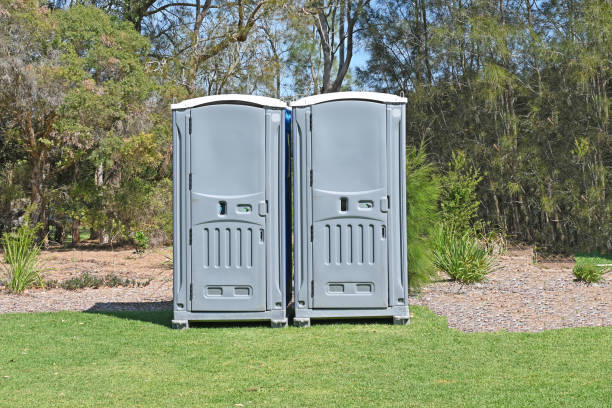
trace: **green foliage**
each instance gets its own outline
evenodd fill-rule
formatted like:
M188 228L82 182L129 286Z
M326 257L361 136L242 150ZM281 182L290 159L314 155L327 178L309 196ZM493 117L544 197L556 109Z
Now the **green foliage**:
M149 239L143 231L136 231L133 236L133 239L136 246L136 253L140 254L144 253L147 248L149 243Z
M61 282L55 281L46 281L44 286L54 288L60 288L68 290L74 290L86 288L115 287L143 287L148 285L151 281L142 281L142 282L131 279L124 279L116 275L112 274L102 277L98 277L91 275L88 273L84 273L79 276Z
M597 283L603 281L603 276L608 270L602 267L599 267L593 264L587 263L583 264L577 263L573 269L573 273L577 280L589 283Z
M6 264L5 268L8 280L7 287L10 292L20 294L25 290L37 284L43 286L41 274L42 270L38 258L40 251L40 246L37 242L36 232L38 228L32 227L27 223L23 223L16 231L10 232L6 232L2 237L2 247Z
M429 240L438 220L438 207L439 183L435 175L435 167L427 161L424 146L417 148L409 145L406 156L406 191L407 213L407 236L408 264L410 287L411 291L417 291L435 275L435 270L431 261L431 248Z
M452 152L452 158L447 171L441 178L440 202L441 216L442 221L447 228L459 234L472 230L479 231L482 229L482 221L475 221L480 203L477 196L476 190L479 184L482 179L479 174L479 171L468 162L465 151Z
M460 233L450 228L443 227L439 227L434 235L432 239L434 249L433 254L433 261L436 268L448 274L451 278L460 282L468 284L482 281L492 269L492 259L490 253L484 245L469 231Z
M612 6L606 1L559 2L536 3L513 0L502 2L475 1L464 3L422 1L381 0L371 4L365 38L370 57L366 67L358 75L370 88L393 93L404 92L408 98L407 113L407 137L409 144L428 139L427 151L440 169L457 160L456 153L462 151L483 178L475 189L476 199L463 201L467 212L458 216L461 223L472 214L470 204L479 202L477 214L489 226L504 231L515 240L532 243L549 251L610 251L612 244L612 133L610 118L612 99L609 85L612 72L610 53L612 45ZM478 177L467 167L459 175ZM451 191L451 201L466 197ZM561 31L550 27L565 27Z
M606 255L596 252L588 254L579 254L575 256L576 264L573 269L574 276L579 280L590 283L595 283L603 281L603 275L604 275L612 270L612 255Z

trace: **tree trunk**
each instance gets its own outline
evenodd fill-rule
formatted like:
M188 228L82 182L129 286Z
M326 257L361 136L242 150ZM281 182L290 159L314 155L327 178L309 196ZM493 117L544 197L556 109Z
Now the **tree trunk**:
M56 221L53 223L55 228L54 241L62 245L65 243L65 229L63 223L61 223Z
M74 219L72 225L72 245L76 245L80 243L80 220L76 219Z

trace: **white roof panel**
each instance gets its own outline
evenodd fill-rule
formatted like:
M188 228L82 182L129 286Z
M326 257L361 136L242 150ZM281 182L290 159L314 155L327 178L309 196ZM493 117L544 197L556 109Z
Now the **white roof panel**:
M287 108L287 105L282 101L274 98L252 95L230 94L226 94L222 95L215 95L189 99L175 104L171 104L171 109L174 110L185 109L208 104L227 102L233 102L253 104L264 107L283 108Z
M290 107L299 107L308 106L331 101L342 100L366 100L384 103L395 104L407 103L407 98L389 94L373 92L337 92L333 93L329 93L309 96L290 103Z

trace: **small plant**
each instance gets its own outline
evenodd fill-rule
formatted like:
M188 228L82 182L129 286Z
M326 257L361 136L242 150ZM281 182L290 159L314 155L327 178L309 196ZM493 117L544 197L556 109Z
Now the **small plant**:
M123 279L113 274L103 277L97 277L86 273L84 273L79 276L62 282L54 281L46 281L46 287L60 288L68 290L74 290L86 288L115 287L142 287L147 286L150 282L150 280L144 281L138 281L130 279Z
M160 265L168 269L173 269L174 265L173 260L173 258L174 257L165 255L165 260Z
M149 241L149 239L146 234L142 231L138 231L134 233L133 238L136 248L135 250L137 254L141 254L145 252L145 251L148 247Z
M440 227L433 237L433 262L436 268L446 273L453 279L468 284L482 281L492 268L492 258L489 250L472 234L468 232L460 234L451 228Z
M25 290L37 284L42 287L43 283L41 275L42 270L39 263L38 258L41 249L37 241L36 236L37 228L24 223L16 231L5 233L2 238L2 244L6 264L5 268L8 280L6 286L10 292L20 294Z
M576 264L573 269L573 273L577 280L589 283L597 283L603 281L603 276L607 271L606 269L597 266L593 264L586 263L584 264Z

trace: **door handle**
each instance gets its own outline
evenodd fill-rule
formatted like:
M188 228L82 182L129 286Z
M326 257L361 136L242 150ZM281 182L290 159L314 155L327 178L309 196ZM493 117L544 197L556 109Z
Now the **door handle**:
M387 212L389 209L389 196L387 196L380 199L380 208L382 212Z
M265 201L260 201L258 204L258 212L260 216L264 217L267 215L268 211L268 205L267 200Z

